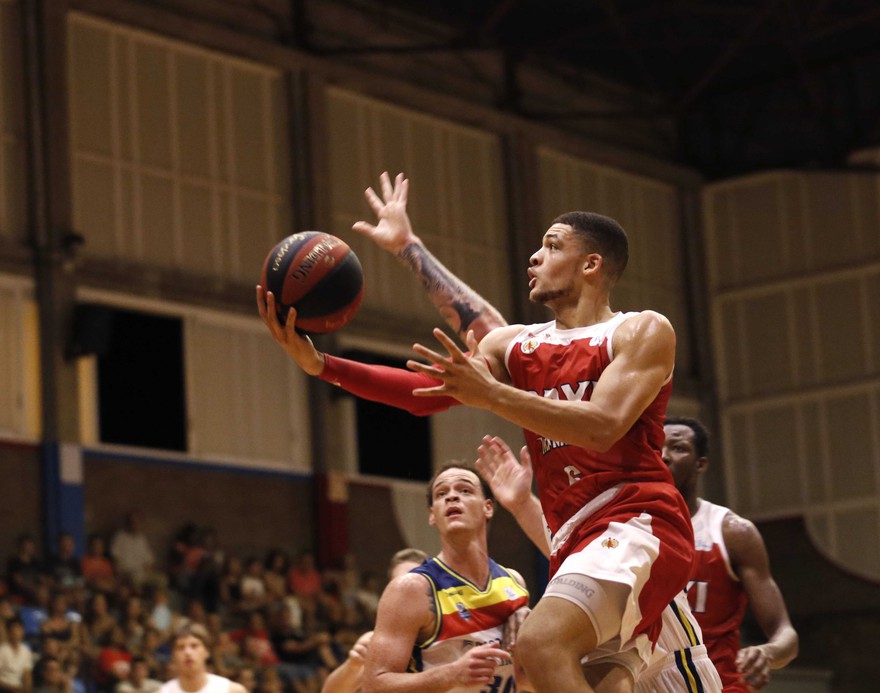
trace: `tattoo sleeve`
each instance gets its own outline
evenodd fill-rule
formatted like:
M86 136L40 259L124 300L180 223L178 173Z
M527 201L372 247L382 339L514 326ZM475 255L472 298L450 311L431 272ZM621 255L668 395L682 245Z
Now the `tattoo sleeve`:
M420 280L432 302L446 321L459 335L462 339L478 320L483 319L489 328L477 337L482 338L488 329L507 324L496 309L459 278L453 274L420 243L411 243L404 248L399 255L401 260Z

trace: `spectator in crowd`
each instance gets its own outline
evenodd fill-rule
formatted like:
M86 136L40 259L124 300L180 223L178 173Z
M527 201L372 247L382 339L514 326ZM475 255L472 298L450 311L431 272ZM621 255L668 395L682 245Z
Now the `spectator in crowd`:
M63 592L55 592L51 597L47 617L40 626L41 642L47 638L53 638L61 644L62 652L61 661L66 662L74 651L79 652L85 644L82 632L82 615L76 611L68 608L68 602L67 595Z
M256 691L257 685L255 670L251 667L245 666L238 671L231 679L243 686L248 693L252 693Z
M167 679L167 670L171 657L171 648L168 638L163 638L162 634L155 628L149 626L145 629L138 656L143 658L147 664L150 677L162 680Z
M111 630L104 645L99 651L95 671L95 683L100 693L113 693L117 684L121 681L129 679L132 656L125 646L125 632L121 625L116 625Z
M24 641L24 626L20 619L14 618L6 623L6 642L0 643L0 691L7 693L27 693L32 685L32 676L33 654L30 648Z
M134 596L130 596L123 605L122 616L122 625L125 633L127 649L131 652L135 652L140 650L146 626L147 618L143 608L143 603L140 597Z
M271 604L281 602L285 597L287 593L287 574L289 567L289 562L285 553L279 549L273 549L267 555L264 566L263 579L266 590L267 603Z
M57 551L48 562L47 571L52 583L52 588L57 591L62 591L70 595L72 599L78 600L84 584L79 558L75 554L75 541L73 535L69 532L62 532L58 534L57 545Z
M51 592L47 584L43 583L37 586L32 601L27 602L18 608L18 614L24 624L25 632L25 639L32 648L39 651L40 647L42 625L48 617L51 599Z
M268 601L266 586L263 577L263 563L257 558L251 558L247 560L244 573L241 580L241 608L246 612L260 609L267 605Z
M113 594L117 587L117 580L115 571L112 563L105 553L105 542L102 536L98 534L91 534L88 540L87 553L81 560L81 570L87 588L93 593L98 592L106 594Z
M101 592L94 594L90 598L84 620L85 626L86 648L92 658L96 658L100 648L107 639L111 631L117 624L117 620L109 608L107 595Z
M316 598L322 588L322 576L315 566L314 555L311 551L305 550L298 555L293 565L288 572L288 584L290 591L302 599Z
M155 693L162 685L162 681L150 677L150 673L148 665L146 661L143 657L137 656L132 658L129 675L126 679L118 682L115 689L115 693Z
M243 567L241 559L237 556L229 555L225 560L219 586L220 604L221 611L228 617L237 618L241 613L241 605L242 595L241 584L243 576Z
M57 657L50 655L43 655L36 663L34 667L34 684L33 693L72 693L72 683L65 671L61 662Z
M35 601L38 586L45 584L44 567L37 555L37 545L31 534L21 534L17 541L15 555L8 560L7 567L7 587L10 597L15 604L22 604Z
M155 584L158 578L154 570L155 564L155 555L148 539L142 528L142 521L140 513L136 511L129 511L125 517L123 525L113 536L110 546L110 555L114 562L119 577L128 581L137 590L141 589L145 584Z
M324 681L329 673L338 666L339 660L334 652L333 640L328 632L305 633L291 628L283 606L273 612L271 635L273 646L281 662L278 668L286 682L296 690L310 690Z
M169 603L169 597L167 589L163 588L158 588L153 594L153 598L152 605L148 619L148 624L155 628L164 638L170 636L174 615L174 613Z

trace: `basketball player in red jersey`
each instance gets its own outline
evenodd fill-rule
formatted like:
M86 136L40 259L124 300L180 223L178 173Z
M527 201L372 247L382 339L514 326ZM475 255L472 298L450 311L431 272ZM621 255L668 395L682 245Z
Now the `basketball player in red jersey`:
M693 558L693 536L686 507L660 457L663 418L670 391L676 338L667 319L656 312L618 313L610 308L610 291L627 264L628 237L615 221L597 214L577 212L559 216L545 233L540 247L530 259L530 299L551 308L556 320L537 325L512 325L494 329L478 344L470 332L466 341L470 354L464 354L442 330L434 331L447 356L417 344L413 349L430 363L407 363L419 378L405 377L404 372L365 366L323 355L294 331L295 311L284 328L276 319L274 297L257 287L258 310L273 336L304 370L359 394L423 414L439 411L456 402L485 409L522 426L533 458L543 513L552 533L551 582L519 634L521 662L537 691L631 691L638 671L644 666L660 630L662 612L686 583ZM581 663L587 662L586 681Z
M163 684L159 693L247 693L245 686L226 678L212 674L208 671L207 664L210 654L210 644L208 632L201 624L189 623L176 630L172 639L172 663L177 677Z
M770 571L769 560L762 537L754 524L725 507L708 502L697 495L698 480L707 468L708 432L695 418L671 417L666 420L663 456L691 513L697 549L695 568L688 586L688 597L693 612L701 627L710 656L722 678L724 693L745 693L763 687L769 681L771 669L782 668L796 657L798 650L798 636L792 625L781 593ZM740 629L747 603L768 640L762 645L740 648Z

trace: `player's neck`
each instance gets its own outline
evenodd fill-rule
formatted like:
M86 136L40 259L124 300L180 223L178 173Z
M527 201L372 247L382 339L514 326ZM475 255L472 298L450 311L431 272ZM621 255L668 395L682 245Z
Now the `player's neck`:
M480 587L485 586L489 576L488 553L485 542L472 541L468 542L445 542L438 557L444 563L457 573Z
M569 329L588 326L608 321L615 315L615 311L611 310L607 294L602 296L581 296L580 300L574 303L553 306L557 327L561 329Z
M208 675L207 671L202 671L200 672L194 672L190 674L186 674L178 676L178 681L180 688L188 693L194 693L204 688L208 681Z

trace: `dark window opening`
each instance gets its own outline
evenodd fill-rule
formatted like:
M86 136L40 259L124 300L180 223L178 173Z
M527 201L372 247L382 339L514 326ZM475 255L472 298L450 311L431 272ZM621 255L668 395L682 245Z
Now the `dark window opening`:
M187 450L185 387L184 382L182 321L178 318L108 308L108 326L105 347L95 351L98 355L98 373L100 436L101 442L182 451Z
M359 473L410 480L427 481L432 477L430 417L418 417L396 408L356 397ZM362 351L348 351L344 356L356 361L394 367L405 368L405 360L382 356Z

